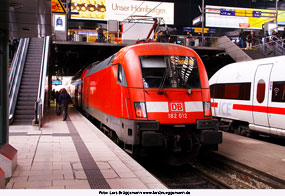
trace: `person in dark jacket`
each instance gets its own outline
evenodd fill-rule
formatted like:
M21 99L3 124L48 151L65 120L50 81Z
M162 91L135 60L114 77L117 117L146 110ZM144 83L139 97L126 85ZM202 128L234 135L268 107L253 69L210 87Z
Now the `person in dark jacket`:
M72 100L70 96L67 92L65 88L64 87L61 91L59 98L59 103L61 104L63 113L63 121L65 121L67 117L68 107L69 104L72 103Z
M60 92L58 91L56 91L55 94L56 108L56 114L59 115L61 114L61 110L60 106L59 101Z

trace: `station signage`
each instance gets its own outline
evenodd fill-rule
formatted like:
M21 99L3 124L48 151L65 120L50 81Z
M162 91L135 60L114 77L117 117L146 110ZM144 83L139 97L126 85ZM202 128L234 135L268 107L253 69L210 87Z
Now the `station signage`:
M184 27L183 30L184 32L197 33L202 33L202 28L200 27ZM216 29L212 28L204 28L204 33L209 33L213 34L216 33Z
M71 0L71 19L90 20L105 20L103 21L111 20L115 20L122 21L126 19L132 15L144 16L159 17L163 18L166 24L174 24L174 3L162 2L143 1L125 0L108 0L102 1L80 0Z
M52 0L51 3L51 9L53 14L61 14L66 15L67 13L64 6L63 5L61 1L62 0Z
M206 5L206 15L205 19L206 23L205 23L207 27L212 27L231 28L235 28L258 29L262 29L263 24L272 21L276 20L276 11L274 10L263 9L247 8L228 7L222 6L224 7L218 6ZM277 21L285 21L285 10L278 10L278 14Z
M201 15L197 17L192 20L192 24L195 25L193 26L201 24L203 20L203 16Z
M54 15L54 30L57 31L66 31L66 15Z

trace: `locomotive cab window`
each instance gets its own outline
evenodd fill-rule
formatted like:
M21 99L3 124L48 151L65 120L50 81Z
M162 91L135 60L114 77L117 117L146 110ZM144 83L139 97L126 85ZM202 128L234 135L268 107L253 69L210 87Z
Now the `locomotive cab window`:
M143 81L144 88L183 88L187 89L196 88L201 88L199 72L197 60L195 57L181 56L171 55L167 56L159 55L154 56L140 56L140 60L142 69Z
M118 74L117 79L118 83L125 87L127 87L127 83L125 73L123 68L121 64L118 64Z

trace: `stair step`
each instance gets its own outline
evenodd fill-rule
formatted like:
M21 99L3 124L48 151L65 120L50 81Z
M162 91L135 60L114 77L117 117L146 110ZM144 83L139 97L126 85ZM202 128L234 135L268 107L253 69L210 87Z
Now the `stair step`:
M30 110L17 110L15 111L15 115L34 115L34 110L32 109Z
M19 101L36 101L37 95L37 93L19 93L18 98Z
M32 120L28 119L22 119L24 120L20 119L14 119L13 124L14 125L32 125L32 122L33 118Z
M21 85L20 90L23 89L31 89L29 88L37 89L38 87L38 85Z
M23 102L35 102L37 98L36 99L36 95L35 97L18 97L18 100L16 101Z
M33 70L41 70L41 68L40 64L34 63L30 63L25 65L29 66L27 67L25 66L24 70L27 71L28 70L32 71Z
M37 89L29 88L31 89L27 88L21 89L23 88L21 88L19 92L22 93L37 93L38 92Z
M27 58L25 62L27 62L24 64L37 63L41 64L41 60L43 59L37 58L29 58L28 60Z
M16 105L16 107L26 106L30 106L34 107L35 103L35 101L18 101Z
M33 106L34 105L36 100L30 100L32 101L24 100L18 100L17 103L16 107L17 106L25 106L25 105L29 106Z
M37 82L40 80L37 78L22 78L22 82Z
M36 55L38 56L35 55L35 56L28 55L26 59L27 60L41 60L41 54L40 56Z
M27 76L31 77L32 76L38 76L39 78L40 71L34 72L31 71L27 71L25 72L23 77Z
M38 86L38 83L40 82L36 81L21 81L21 87L22 85L27 86L27 85L30 86Z
M27 63L26 63L24 68L26 71L26 68L31 69L40 69L41 67L41 63L31 62Z
M34 114L24 115L20 114L16 114L15 113L14 118L19 119L33 119L34 118Z
M39 78L40 74L40 70L36 71L27 70L26 72L25 70L23 77L29 75L29 76L32 75L37 75Z

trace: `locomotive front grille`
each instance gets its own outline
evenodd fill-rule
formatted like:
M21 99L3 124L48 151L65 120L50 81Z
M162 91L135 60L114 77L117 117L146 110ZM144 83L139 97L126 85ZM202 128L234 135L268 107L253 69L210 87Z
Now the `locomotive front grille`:
M157 121L137 121L137 125L140 131L141 130L159 130L159 122Z

